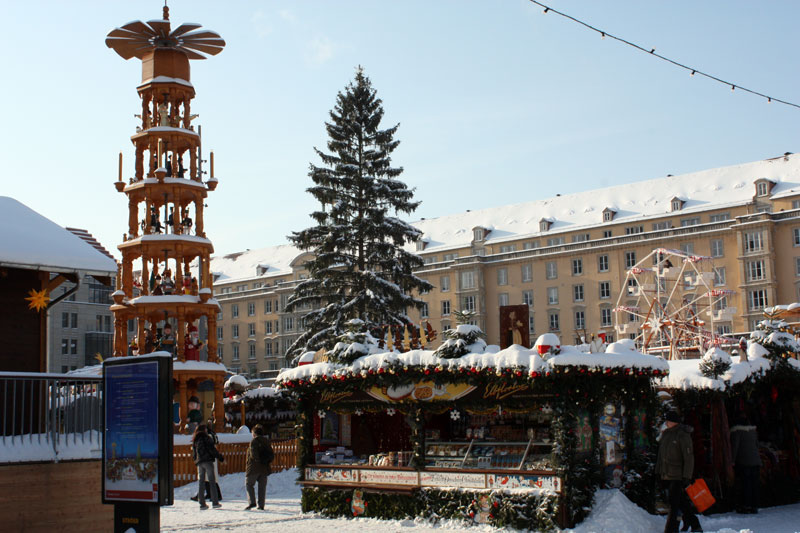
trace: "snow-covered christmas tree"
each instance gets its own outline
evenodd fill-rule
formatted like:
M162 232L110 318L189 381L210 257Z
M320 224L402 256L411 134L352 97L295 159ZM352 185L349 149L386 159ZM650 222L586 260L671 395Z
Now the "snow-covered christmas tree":
M458 324L456 328L444 332L445 340L433 354L443 358L455 358L460 357L469 353L483 353L486 348L485 335L481 329L476 325L469 324L476 314L471 311L455 311L454 314Z
M699 367L702 374L707 378L717 379L731 368L732 362L730 355L719 347L712 347L704 354L699 363Z
M403 249L403 245L419 239L420 231L395 216L400 213L411 214L420 203L413 201L413 190L397 179L404 169L391 166L391 155L400 142L393 138L399 125L380 130L384 109L369 79L359 66L354 80L337 97L335 106L326 125L329 154L315 149L322 162L322 166L311 165L309 174L315 185L307 190L321 203L321 208L311 214L317 225L292 234L289 239L300 248L315 253L308 265L310 277L298 284L287 304L287 312L310 307L314 309L304 316L305 333L298 338L288 351L295 356L307 350L332 349L338 337L346 331L346 323L355 318L364 322L364 331L377 333L383 325L403 325L411 323L404 311L410 307L422 308L423 302L412 295L433 288L430 284L414 275L413 271L423 265L422 259Z
M748 357L754 357L763 356L771 360L775 366L786 362L786 357L791 353L800 353L800 344L795 340L794 331L783 319L768 319L759 322L750 336L751 341L748 350Z

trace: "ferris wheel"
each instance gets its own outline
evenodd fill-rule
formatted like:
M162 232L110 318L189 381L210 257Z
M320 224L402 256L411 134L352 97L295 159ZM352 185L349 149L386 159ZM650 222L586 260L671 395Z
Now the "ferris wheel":
M662 356L668 359L679 359L694 354L703 354L710 346L717 346L728 341L715 331L715 322L731 321L736 312L736 308L728 306L728 298L735 291L714 287L720 273L714 267L711 257L695 255L678 250L657 248L626 271L625 283L620 293L614 310L615 328L620 338L626 337L634 339L644 352Z

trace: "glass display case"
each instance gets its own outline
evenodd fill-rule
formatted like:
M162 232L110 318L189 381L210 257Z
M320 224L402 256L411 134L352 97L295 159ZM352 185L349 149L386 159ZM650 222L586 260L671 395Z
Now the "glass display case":
M529 440L528 442L500 442L478 441L474 439L468 442L430 442L426 444L426 466L437 468L501 470L547 470L551 468L550 457L552 446L551 442Z

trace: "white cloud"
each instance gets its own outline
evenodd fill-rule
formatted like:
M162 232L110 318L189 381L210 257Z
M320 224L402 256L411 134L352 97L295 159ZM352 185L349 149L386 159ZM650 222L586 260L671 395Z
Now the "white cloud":
M289 10L287 9L283 9L279 11L279 16L283 19L287 21L294 22L296 19L295 15Z
M319 65L329 60L333 57L336 45L327 38L323 36L324 37L318 37L309 42L307 46L307 53L306 57L308 62L314 65Z

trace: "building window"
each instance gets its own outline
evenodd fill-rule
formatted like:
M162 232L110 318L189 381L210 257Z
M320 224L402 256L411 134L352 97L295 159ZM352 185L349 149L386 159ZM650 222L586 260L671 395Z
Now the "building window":
M270 300L265 300L264 303L264 313L267 314L272 312L272 301Z
M424 258L424 264L429 264L436 263L437 261L437 256L435 255L431 255L433 256L428 256Z
M248 316L255 316L255 303L253 302L249 303L248 304Z
M238 324L234 324L233 326L232 324L232 338L236 339L237 338L239 337L239 328Z
M613 234L612 230L603 230L603 238L610 238L614 235Z
M531 242L527 242L523 243L523 250L534 249L539 247L539 241L529 241Z
M293 317L289 316L288 317L284 317L284 331L292 331L294 327L294 321Z
M585 315L584 311L576 311L575 314L575 329L576 329L580 330L585 329Z
M559 303L558 294L558 287L548 287L547 289L548 305L556 305Z
M559 320L559 313L553 312L548 314L549 327L550 331L560 331Z
M636 264L636 252L634 251L627 251L629 252L625 252L625 264L626 268L631 268L635 266Z
M510 245L506 245L500 246L500 253L508 253L516 251L516 245L512 244Z
M726 267L718 267L714 269L714 286L722 286L726 285Z
M232 304L231 307L231 312L232 318L238 318L239 314L238 304Z
M217 314L217 320L222 320L223 318L223 313L221 309Z
M461 289L471 289L475 288L475 277L473 271L466 271L461 273Z
M535 322L534 317L531 313L528 318L529 326L529 335L532 339L534 337L535 329Z
M604 281L599 283L599 299L606 299L611 297L610 281Z
M680 221L680 226L682 227L686 227L700 224L700 217L692 217L688 218L682 219Z
M563 236L559 237L547 238L547 246L556 246L561 245L565 243L565 240Z
M269 341L265 342L265 357L267 356L271 356L273 353L272 344L273 343Z
M765 269L764 260L753 261L747 262L747 281L756 281L765 279Z
M272 322L270 321L265 321L264 325L265 327L265 334L270 335L268 334L272 334Z
M573 301L580 302L584 301L584 284L573 285Z
M757 196L767 196L769 191L768 183L765 181L761 181L763 182L758 182L756 185Z
M796 276L800 277L800 257L796 257L795 260L796 272Z
M473 240L478 242L483 240L484 238L484 229L482 228L475 228L473 231Z
M724 247L722 239L714 239L710 241L710 249L712 257L724 257Z
M612 312L611 308L601 308L601 327L607 327L612 325Z
M78 327L78 314L76 313L71 313L70 316L70 325L72 329L77 329Z
M232 348L233 353L232 358L233 361L238 361L240 357L239 354L239 346L238 344L234 344L233 343Z
M450 280L449 276L441 276L440 279L440 288L441 292L448 292L450 289Z
M603 213L603 222L609 222L613 220L613 218L614 212L610 210L605 210Z
M466 311L475 311L475 297L473 296L466 296L463 300L463 310Z
M522 292L522 302L524 305L533 306L533 291L531 290L527 290Z
M67 312L62 312L62 318L61 322L62 328L68 328L69 326L69 313Z
M217 339L219 340L223 340L224 336L224 329L222 326L218 326L217 329Z
M221 344L217 346L217 357L221 360L223 359L224 353L223 344L222 346Z
M727 300L727 296L722 296L715 300L713 305L713 309L716 311L720 311L728 307Z
M254 343L250 343L248 347L248 355L250 359L255 359L256 357L256 350L255 345Z
M112 292L112 287L99 283L93 278L89 276L89 302L94 303L111 304L112 301L110 296Z
M694 254L694 247L693 243L689 242L690 243L682 243L680 246L681 251L686 254L690 255Z
M581 258L577 258L572 260L572 274L573 276L582 275L583 273L583 269L582 260Z
M576 234L572 236L572 242L582 242L589 241L590 239L590 234L586 233L582 233L580 234Z
M625 230L625 234L627 235L643 233L644 230L642 225L638 225L640 226L634 226L626 227Z
M660 221L662 222L653 223L652 226L653 231L657 231L670 229L672 226L672 221Z
M532 281L532 264L523 264L521 267L521 282L528 282Z
M759 231L757 232L744 233L744 253L751 253L761 251L763 247L762 232Z
M280 321L278 320L274 320L273 323L273 327L275 335L280 333Z
M440 313L444 316L449 316L451 311L450 301L448 300L443 300L441 303L441 309L442 313Z
M69 339L62 339L61 344L61 354L64 355L68 355L69 353Z
M499 268L497 271L497 282L499 286L507 285L508 283L508 275L507 268Z
M725 221L730 220L730 213L724 213L710 214L710 222L712 223Z
M763 289L748 291L748 306L750 310L758 310L762 309L768 305L767 300L767 291Z
M77 339L70 339L70 354L73 355L77 355L78 351L78 343Z
M609 256L607 255L602 255L598 256L598 271L601 272L605 272L609 271Z
M420 316L423 318L427 318L429 315L429 309L428 304L423 302L423 303L420 309Z
M557 279L557 263L553 261L546 263L546 279Z
M250 337L254 337L256 333L256 330L255 323L249 323L248 326L248 336Z
M794 228L793 231L793 245L796 246L800 246L800 228Z
M458 253L446 253L448 254L443 254L443 261L451 261L457 258L458 258Z

